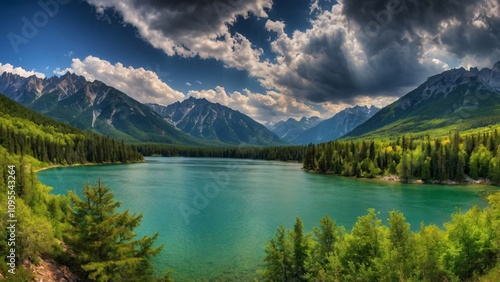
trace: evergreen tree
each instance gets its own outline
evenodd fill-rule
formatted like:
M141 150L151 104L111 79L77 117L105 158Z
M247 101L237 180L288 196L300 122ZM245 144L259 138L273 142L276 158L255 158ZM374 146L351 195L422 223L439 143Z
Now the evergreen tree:
M121 213L115 210L120 207L120 202L113 200L114 196L106 186L99 180L94 186L86 184L83 189L83 200L75 194L70 192L71 201L73 206L71 222L72 226L71 235L68 239L82 268L88 275L88 279L99 281L151 281L154 277L154 270L150 260L161 251L162 247L152 247L158 236L156 233L153 237L145 237L141 239L135 239L136 234L132 231L140 224L143 215L130 214L128 210Z
M304 278L306 274L305 264L308 254L307 236L304 235L303 228L303 224L300 218L296 216L296 222L294 226L294 230L292 234L293 244L293 275L294 281L305 281Z
M317 259L322 266L325 266L328 261L329 256L334 253L336 245L339 243L340 237L343 232L329 216L324 216L320 221L320 228L313 228L313 232L318 243L314 251L316 255Z
M275 237L268 242L265 247L266 256L265 256L264 260L266 268L262 273L263 277L268 281L289 281L292 277L293 273L292 266L292 248L290 240L287 236L287 233L284 227L280 225L276 233L275 232Z
M377 218L377 214L374 209L369 209L367 215L359 217L348 237L346 236L345 245L346 243L345 249L341 255L341 260L346 273L345 280L372 281L379 280L373 266L374 260L380 257L381 252L380 239L380 228L381 220Z
M388 265L391 269L391 275L387 275L385 280L398 281L405 281L410 277L414 267L413 263L414 261L412 256L415 252L413 236L410 230L410 224L405 222L405 217L400 212L390 211L388 237L389 241L388 260Z

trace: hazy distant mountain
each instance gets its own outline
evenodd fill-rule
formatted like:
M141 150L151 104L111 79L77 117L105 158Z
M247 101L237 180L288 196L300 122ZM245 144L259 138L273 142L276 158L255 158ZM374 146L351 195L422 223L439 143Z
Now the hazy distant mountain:
M290 118L285 121L280 121L276 123L272 124L268 124L268 128L273 132L279 137L285 141L290 142L303 132L308 129L314 127L322 120L318 117L311 117L309 118L303 117L298 121L293 118Z
M373 116L379 109L379 108L373 106L369 108L365 106L356 106L352 108L347 108L333 116L332 118L322 121L315 126L303 132L291 141L293 143L298 144L321 143L337 139L343 136Z
M466 71L464 68L450 70L429 78L417 88L390 105L382 109L370 119L352 131L347 135L352 137L367 136L392 136L407 133L429 133L446 135L451 130L465 130L500 123L500 61L491 69L485 68L479 71L476 67Z
M13 100L49 116L83 129L87 129L113 137L129 141L142 141L187 144L202 144L202 140L197 140L179 131L150 108L131 98L124 93L99 81L87 82L84 77L68 73L60 77L54 77L43 79L33 76L25 78L9 73L3 73L0 77L0 92Z
M238 145L242 144L255 145L279 145L286 144L281 139L265 127L244 114L217 103L213 103L203 98L200 100L192 97L183 101L174 103L168 106L164 106L155 104L147 104L163 117L167 121L174 125L185 133L198 138L227 144Z

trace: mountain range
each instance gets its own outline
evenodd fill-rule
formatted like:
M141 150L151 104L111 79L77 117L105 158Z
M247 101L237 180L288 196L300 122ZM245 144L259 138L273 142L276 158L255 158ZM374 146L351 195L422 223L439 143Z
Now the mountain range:
M304 131L317 125L321 120L319 117L312 117L308 118L303 116L298 122L295 118L290 118L285 121L281 121L274 123L268 123L267 127L278 136L285 141L292 143L294 139Z
M41 113L79 128L92 131L130 142L152 142L189 145L282 145L286 143L262 125L243 114L230 108L201 99L190 98L182 102L178 102L166 107L158 105L145 105L133 99L124 93L97 80L90 82L83 77L71 73L67 73L60 77L40 78L33 76L26 78L15 74L4 72L0 77L0 92L13 100Z
M219 104L210 102L204 98L198 99L191 97L181 102L176 102L170 105L166 106L155 104L147 104L167 121L183 132L190 135L201 139L233 145L282 145L287 144L261 124L255 121L246 115Z
M292 143L306 145L310 143L314 143L316 144L326 142L340 138L354 129L377 113L380 109L374 106L369 107L365 106L356 106L354 107L345 109L336 114L332 117L326 120L320 122L315 126L303 131L294 138L289 141Z
M393 136L411 133L416 136L425 134L436 135L446 135L453 130L465 131L466 130L500 123L500 62L497 62L492 69L486 68L479 70L475 68L466 69L462 68L449 70L429 78L414 90L382 109L372 117L346 135L348 137L363 138L370 137Z
M10 73L3 73L0 77L0 92L13 100L41 113L82 129L89 130L123 140L128 141L160 142L173 144L178 143L202 145L203 141L191 137L179 131L175 127L164 121L162 117L143 104L131 98L124 93L99 81L88 82L84 77L69 73L60 77L40 78L33 76L26 78Z
M35 76L25 77L5 72L0 75L0 92L11 99L41 113L82 129L92 131L130 142L151 142L203 146L248 145L253 146L319 143L341 138L367 138L395 136L410 133L415 136L432 135L446 135L453 130L463 131L499 123L500 109L500 61L491 68L452 69L431 77L414 90L382 109L357 106L345 109L329 119L321 121L318 117L304 118L299 120L291 119L264 126L242 113L204 99L191 98L166 106L155 104L142 104L117 89L98 81L88 82L84 77L69 73L59 77L39 78Z

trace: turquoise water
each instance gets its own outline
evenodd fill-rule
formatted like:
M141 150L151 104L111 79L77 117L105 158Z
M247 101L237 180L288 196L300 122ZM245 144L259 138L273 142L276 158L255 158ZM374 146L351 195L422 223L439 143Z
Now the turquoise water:
M64 194L69 190L74 190L81 195L81 185L89 181L93 183L100 177L114 193L116 199L122 202L122 208L142 213L144 217L141 226L137 231L140 235L160 233L158 242L166 244L155 264L160 271L171 267L175 272L174 277L180 280L249 280L261 265L266 241L272 237L279 224L292 229L296 215L301 217L307 231L319 224L319 220L327 213L339 224L351 228L358 216L366 214L366 210L371 207L380 212L380 218L386 219L389 211L395 209L404 213L413 230L419 229L420 222L434 223L440 226L450 218L450 214L459 208L465 210L476 204L485 205L481 192L488 188L429 185L408 185L313 174L302 171L301 164L252 160L193 158L146 158L146 163L115 165L71 167L53 169L37 172L41 182L54 188L53 193Z

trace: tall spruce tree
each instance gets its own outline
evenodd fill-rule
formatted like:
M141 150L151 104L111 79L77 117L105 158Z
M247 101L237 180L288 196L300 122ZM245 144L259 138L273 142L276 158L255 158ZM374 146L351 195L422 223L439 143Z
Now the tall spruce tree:
M304 227L300 217L296 217L296 222L294 226L294 230L291 234L291 238L293 239L293 246L294 252L293 261L293 281L305 281L306 270L305 265L308 254L308 250L307 237L303 231Z
M78 261L90 280L101 281L151 281L156 280L151 259L159 253L163 246L157 247L152 246L158 237L158 233L151 237L146 236L141 239L135 239L136 235L133 230L140 225L142 215L130 214L128 210L123 212L117 212L116 209L120 207L120 202L114 200L114 196L99 178L97 183L92 186L86 183L83 188L83 200L74 193L70 192L72 207L72 217L70 221L72 225L72 235L68 240L76 255Z

